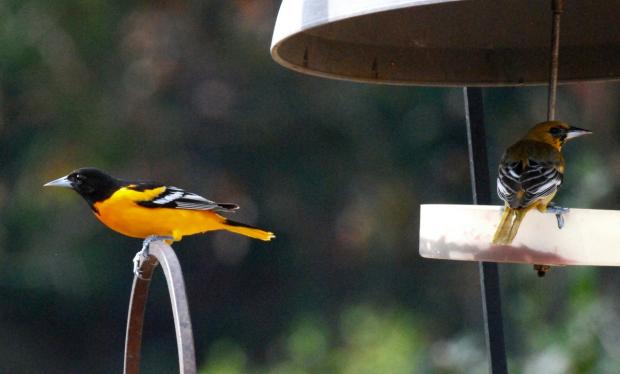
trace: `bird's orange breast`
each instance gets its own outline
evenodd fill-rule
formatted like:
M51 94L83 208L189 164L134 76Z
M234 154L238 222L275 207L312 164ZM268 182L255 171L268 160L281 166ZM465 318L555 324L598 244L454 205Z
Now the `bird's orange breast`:
M213 230L221 229L223 218L214 212L209 211L168 208L149 208L138 205L138 201L147 201L153 199L164 191L165 187L160 187L145 191L137 191L127 188L122 188L115 192L110 198L94 204L96 217L104 224L113 230L130 237L145 238L151 235L164 236L171 236L176 240L180 240L183 236L195 234Z

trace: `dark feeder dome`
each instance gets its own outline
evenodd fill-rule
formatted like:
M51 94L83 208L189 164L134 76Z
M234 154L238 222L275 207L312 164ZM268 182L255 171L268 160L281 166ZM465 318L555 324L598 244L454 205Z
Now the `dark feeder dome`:
M454 1L388 0L297 0L293 1L283 0L274 31L271 49L272 57L282 65L302 73L339 79L375 83L434 86L510 86L530 84L546 84L549 76L549 54L552 11L550 1L530 0L458 0ZM569 1L562 15L561 25L559 81L566 82L619 79L620 72L620 1L600 1Z

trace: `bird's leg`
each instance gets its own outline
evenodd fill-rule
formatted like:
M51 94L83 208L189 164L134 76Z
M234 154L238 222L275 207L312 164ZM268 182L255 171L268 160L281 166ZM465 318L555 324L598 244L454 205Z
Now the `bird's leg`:
M562 229L564 225L564 219L563 215L569 212L569 208L562 207L555 204L551 202L546 207L545 212L555 214L557 221L558 228ZM550 265L536 264L533 267L539 277L544 277L551 267Z
M545 212L555 214L557 221L558 228L561 229L564 227L564 219L563 215L569 212L570 209L556 205L553 203L549 203L549 204L546 208Z
M142 278L140 269L143 263L145 262L149 255L149 247L151 243L155 241L166 240L173 240L173 238L169 236L164 236L150 235L143 241L143 245L140 251L136 253L135 257L133 259L133 273L138 277Z

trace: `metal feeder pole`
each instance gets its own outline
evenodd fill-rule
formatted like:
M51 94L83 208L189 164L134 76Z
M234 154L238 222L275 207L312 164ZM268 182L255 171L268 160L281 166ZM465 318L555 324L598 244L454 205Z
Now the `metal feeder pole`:
M490 204L491 200L490 184L484 125L482 89L466 87L464 91L470 170L473 200L473 204ZM482 303L485 327L486 344L490 361L489 370L491 374L507 373L507 367L501 307L501 300L498 267L496 263L481 262L479 266L482 298ZM561 14L564 9L565 0L551 0L553 13L550 70L548 90L548 105L547 120L555 120L559 56L560 24Z
M469 160L473 203L487 205L491 204L491 194L483 110L482 88L464 87L465 108L468 142ZM507 373L507 365L504 340L499 277L497 263L481 262L479 268L486 343L490 363L489 368L490 373L495 374Z

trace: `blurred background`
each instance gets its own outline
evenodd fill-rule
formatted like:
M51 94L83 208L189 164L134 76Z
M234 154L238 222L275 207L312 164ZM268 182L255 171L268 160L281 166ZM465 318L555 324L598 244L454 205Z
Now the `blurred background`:
M96 166L120 178L156 180L182 187L217 201L238 203L243 208L234 218L276 232L277 240L266 244L222 232L190 237L174 245L184 270L200 371L213 373L487 373L477 263L422 260L417 253L420 203L471 203L462 89L374 86L302 76L272 62L269 47L279 0L193 1L0 1L0 353L0 373L116 373L122 371L126 315L132 278L131 261L142 242L116 234L98 223L81 197L67 190L43 189L42 184L82 166ZM529 265L500 265L509 370L526 373L599 373L616 371L620 364L620 275L617 269L584 267L554 268L545 279L538 279ZM575 208L620 209L620 83L588 83L560 87L558 117L573 125L593 130L595 134L566 146L568 168L557 202ZM492 180L502 151L547 114L545 87L485 89L486 119ZM171 311L163 274L156 273L146 315L142 368L147 373L170 373L178 371Z

